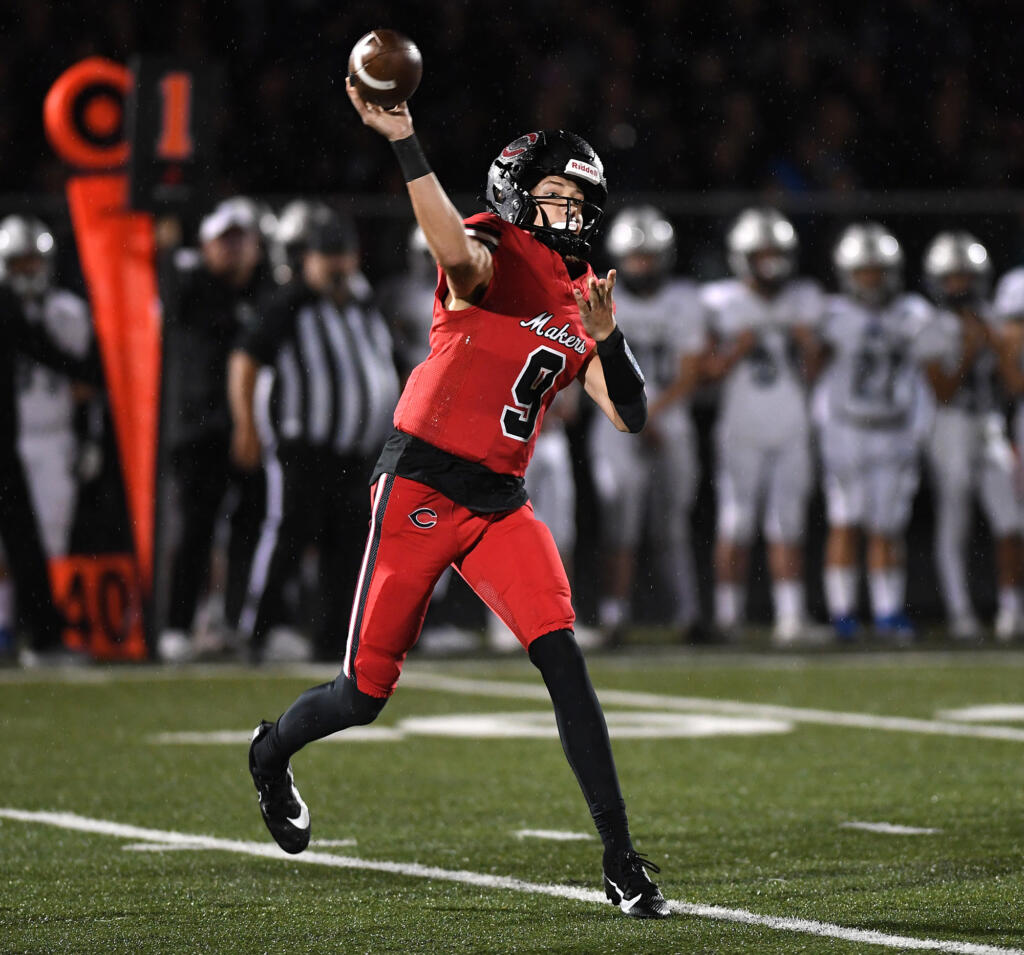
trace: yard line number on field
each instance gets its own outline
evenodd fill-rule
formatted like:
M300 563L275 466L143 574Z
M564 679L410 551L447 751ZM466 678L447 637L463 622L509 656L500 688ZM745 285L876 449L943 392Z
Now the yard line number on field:
M59 828L169 846L222 851L296 864L310 864L337 868L385 872L400 876L458 883L483 888L562 898L577 902L608 905L603 892L565 885L534 883L510 877L460 870L451 870L418 864L371 860L310 851L297 855L288 855L274 845L152 829L66 813L0 809L0 818L53 826ZM740 909L670 900L673 912L694 917L764 927L774 930L804 934L902 950L931 951L964 955L1024 955L1023 949L975 943L903 936L806 919L764 915Z

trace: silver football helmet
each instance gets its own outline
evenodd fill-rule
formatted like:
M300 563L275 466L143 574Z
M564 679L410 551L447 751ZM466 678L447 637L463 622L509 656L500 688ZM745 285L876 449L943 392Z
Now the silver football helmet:
M742 279L753 279L767 286L779 286L791 277L796 268L798 249L798 238L792 223L778 211L772 208L748 208L739 215L727 233L726 240L729 266L735 276Z
M899 242L884 226L875 222L849 225L841 235L833 251L833 262L841 291L870 307L880 307L899 293L903 284L904 255Z
M37 218L19 215L9 215L0 222L0 282L7 284L18 296L38 296L46 292L51 285L56 244L53 234L47 225Z
M622 209L612 220L605 245L623 281L634 291L650 291L662 283L674 267L676 259L676 245L675 230L664 214L652 206L632 206Z
M272 239L269 243L269 256L275 281L281 284L285 284L301 271L301 258L308 242L311 225L316 218L332 215L329 205L318 201L302 199L295 199L284 206L277 217Z
M962 231L948 231L937 234L926 249L923 261L924 282L929 295L937 304L952 308L979 304L988 296L991 287L992 269L991 259L985 247L972 234Z

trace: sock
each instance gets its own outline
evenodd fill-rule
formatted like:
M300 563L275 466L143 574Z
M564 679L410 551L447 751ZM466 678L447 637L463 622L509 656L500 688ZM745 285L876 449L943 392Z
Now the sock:
M801 581L791 580L779 580L773 583L773 594L776 620L801 621L805 618L804 589Z
M12 630L14 625L14 594L12 581L5 579L0 582L0 630Z
M741 588L738 584L722 582L715 586L715 620L718 625L724 627L731 627L737 624L740 616Z
M605 597L600 600L599 607L599 620L602 627L612 628L621 625L627 617L627 601L617 597Z
M356 688L354 681L340 674L335 680L309 689L299 696L254 748L254 757L261 771L273 776L284 771L291 757L308 743L355 725L365 725L372 722L384 707L388 698L378 698L363 693Z
M999 609L1004 612L1016 614L1020 613L1021 605L1020 592L1014 587L999 587L998 600Z
M831 617L836 618L850 616L854 609L857 579L856 571L853 567L845 566L828 566L825 570L824 580L827 606Z
M901 569L890 568L882 571L872 571L869 575L869 588L874 616L879 619L889 617L904 611L905 579L905 572Z
M570 630L557 630L534 640L529 647L529 658L540 671L552 701L563 750L580 786L605 849L609 852L624 851L632 847L625 807L617 775L604 716L590 680L583 656Z

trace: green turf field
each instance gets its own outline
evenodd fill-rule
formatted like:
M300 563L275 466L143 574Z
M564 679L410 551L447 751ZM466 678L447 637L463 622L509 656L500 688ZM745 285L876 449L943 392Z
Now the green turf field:
M590 835L590 818L555 737L539 677L526 661L409 662L401 690L364 738L316 744L294 760L297 781L313 815L313 847L298 860L277 852L262 824L246 766L245 736L260 716L276 716L301 689L330 675L327 671L100 669L66 675L0 672L3 784L0 799L0 952L581 952L708 953L941 951L971 953L1024 951L1024 653L1014 652L796 657L655 650L591 659L591 671L609 717L637 847L663 867L658 882L680 913L664 923L635 923L600 901L600 847L594 839L523 836L521 830ZM968 721L954 711L984 705L1017 706ZM850 828L850 823L907 827L918 832Z

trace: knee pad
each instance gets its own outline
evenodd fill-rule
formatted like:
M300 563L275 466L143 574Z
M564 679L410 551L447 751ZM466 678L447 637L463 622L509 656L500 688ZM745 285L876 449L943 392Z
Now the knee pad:
M387 703L389 697L375 697L364 693L356 687L355 680L341 675L333 683L333 695L342 717L347 725L366 725L374 721Z

